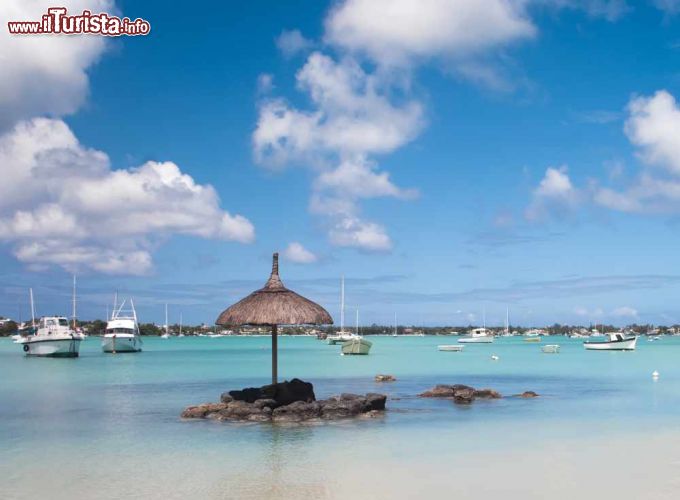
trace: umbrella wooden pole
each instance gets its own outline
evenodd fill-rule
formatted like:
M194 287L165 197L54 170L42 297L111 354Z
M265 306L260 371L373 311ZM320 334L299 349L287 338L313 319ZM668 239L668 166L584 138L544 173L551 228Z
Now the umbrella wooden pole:
M277 347L277 326L275 323L272 327L272 384L277 384L277 379L278 365L277 352L278 348Z

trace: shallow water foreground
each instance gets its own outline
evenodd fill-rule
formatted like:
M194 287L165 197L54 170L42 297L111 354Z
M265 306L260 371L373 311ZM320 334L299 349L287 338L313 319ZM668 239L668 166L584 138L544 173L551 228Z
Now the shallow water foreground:
M574 498L662 499L680 497L680 339L668 338L652 343L641 340L636 353L586 352L577 340L550 340L563 346L560 355L542 354L539 344L528 344L519 339L501 339L491 345L468 345L462 353L437 352L435 345L451 341L440 337L375 338L372 354L366 357L341 357L338 348L309 338L280 338L280 378L301 377L314 383L318 399L342 392L387 392L389 413L379 419L293 426L184 421L177 417L186 405L217 400L224 390L268 383L270 338L188 338L146 339L143 354L103 355L97 338L84 341L78 360L27 359L8 339L0 340L0 494L3 499L66 498L74 499L161 498L453 498ZM460 383L495 389L506 395L534 389L542 397L532 400L506 398L460 407L446 401L420 399L413 396L438 383ZM372 380L375 373L394 373L398 382L378 384ZM655 383L650 375L655 369L662 375Z

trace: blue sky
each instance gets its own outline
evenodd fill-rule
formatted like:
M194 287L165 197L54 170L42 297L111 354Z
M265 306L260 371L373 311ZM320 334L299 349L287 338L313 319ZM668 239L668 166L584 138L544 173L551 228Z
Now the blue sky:
M470 1L207 2L176 12L163 2L79 1L65 3L73 13L86 7L150 21L151 35L104 40L93 36L20 38L0 34L0 146L1 172L9 187L0 190L1 315L27 315L29 286L34 288L39 313L68 312L71 273L78 274L82 318L102 317L115 292L134 296L143 320L161 321L166 301L175 320L211 323L222 309L261 284L268 275L272 251L282 252L282 277L287 285L325 305L338 321L339 279L346 275L348 307L360 307L362 322L392 323L395 311L401 324L442 324L503 323L507 306L513 321L524 324L611 322L680 323L680 265L678 261L680 194L680 3L672 1ZM24 19L37 19L50 2L22 11ZM0 7L2 26L21 11ZM52 60L37 54L59 43Z

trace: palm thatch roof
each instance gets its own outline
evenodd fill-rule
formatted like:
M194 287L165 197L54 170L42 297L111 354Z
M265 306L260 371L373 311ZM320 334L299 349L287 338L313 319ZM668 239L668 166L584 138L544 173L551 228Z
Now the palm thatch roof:
M308 299L286 288L279 277L278 262L278 253L274 253L271 276L264 286L222 312L216 320L216 324L223 325L262 325L333 324L332 317L324 308Z

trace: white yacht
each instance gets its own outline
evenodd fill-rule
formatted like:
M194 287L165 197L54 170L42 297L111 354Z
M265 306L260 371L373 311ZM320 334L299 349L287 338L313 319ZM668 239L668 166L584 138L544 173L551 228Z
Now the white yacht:
M623 332L612 332L605 334L608 338L606 340L594 341L589 340L584 342L584 348L588 350L635 350L637 340L637 336L631 337L626 336Z
M82 338L69 325L68 318L59 316L52 316L50 317L43 317L39 321L35 334L20 338L14 342L21 345L25 354L29 356L62 357L77 357L79 354L79 348Z
M106 331L102 339L102 349L104 353L140 352L142 349L142 344L136 312L132 299L130 299L130 309L126 311L123 310L126 302L125 300L121 303L120 307L114 306L113 314L107 323Z
M456 341L459 343L493 343L494 339L492 332L484 327L482 328L476 328L472 330L468 336L460 338Z

